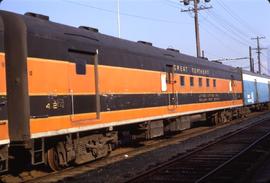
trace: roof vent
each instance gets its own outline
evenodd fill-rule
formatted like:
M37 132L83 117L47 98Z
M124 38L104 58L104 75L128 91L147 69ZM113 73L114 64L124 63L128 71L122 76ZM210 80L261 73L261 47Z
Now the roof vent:
M220 61L215 61L217 60L213 61L211 61L219 64L224 64Z
M206 57L200 57L205 60L210 60ZM221 61L221 63L222 63L222 62Z
M79 29L84 29L85 30L94 32L98 33L100 31L96 28L94 28L86 26L79 26Z
M142 41L136 41L139 43L151 46L154 45L150 42Z
M23 15L29 16L43 20L49 21L49 16L44 15L31 12L28 12Z
M180 53L180 51L176 49L171 48L167 48L166 50L175 52Z

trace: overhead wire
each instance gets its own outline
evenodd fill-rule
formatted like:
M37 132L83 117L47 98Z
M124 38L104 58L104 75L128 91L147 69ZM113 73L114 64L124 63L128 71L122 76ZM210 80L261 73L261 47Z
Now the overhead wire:
M174 24L190 24L185 22L183 22L173 21L164 19L160 19L152 17L148 17L139 15L133 14L128 13L120 12L121 15L135 18L140 19L151 21L167 23ZM63 2L73 4L84 7L95 9L101 11L110 13L115 14L117 14L117 11L112 10L98 7L94 6L88 4L70 0L62 0Z
M224 33L233 40L244 46L250 46L250 44L245 40L244 40L229 27L225 25L219 21L218 21L211 19L206 20L213 26L220 31ZM209 16L208 10L207 13Z
M227 32L225 34L229 36L230 38L239 43L245 46L246 46L250 45L246 43L248 41L246 40L241 40L239 37L243 36L238 33L238 35L228 35L231 34L231 30L228 29L228 27L226 27ZM230 50L231 51L235 52L235 49L233 49L227 45L217 36L214 37L219 40L221 44L222 43L225 47L225 48ZM176 7L175 5L179 3L180 2L176 2L171 0L164 0L164 2L165 2L172 7ZM224 33L224 30L223 30L216 25L213 25L215 28ZM203 20L203 21L207 21L207 20L209 17L202 16ZM206 29L205 29L203 30L209 33L210 31ZM214 24L211 22L209 23L207 24ZM212 33L209 34L213 35ZM238 55L240 53L239 51ZM204 27L206 28L206 26Z
M207 18L201 14L199 14L203 16L204 20L205 20L209 22L214 28L219 30L220 31L224 33L233 40L245 46L248 46L253 43L252 42L243 37L243 32L238 29L234 26L227 22L225 22L229 24L229 26L224 24L224 23L220 25L222 26L215 25L217 24L212 22L214 21L208 21L208 17ZM177 3L171 0L166 0L167 3ZM212 11L210 10L208 10L207 13L211 16L213 16L208 13L208 11ZM221 24L220 23L218 21L217 23ZM221 19L220 16L219 19Z
M163 0L163 2L171 7L173 7L179 9L180 5L179 2L177 2L170 0Z
M210 35L216 39L214 40L218 40L220 44L221 43L224 47L224 49L225 47L228 51L236 53L238 55L242 53L239 52L235 49L234 49L228 45L221 39L219 39L221 38L214 33L214 32L209 29L208 28L208 27L203 24L201 27L202 27L202 30L208 33L210 33L206 35Z
M176 2L171 0L164 0L163 2L170 6L171 7L179 9L179 6L175 6L180 4L178 3L180 2ZM217 41L218 39L220 43L224 45L225 48L233 52L235 52L235 50L230 47L223 42L218 36L214 36ZM204 31L210 33L208 34L213 35L213 34L214 33L209 31L211 30L203 29ZM207 53L214 56L214 57L218 57L217 55L209 52ZM208 18L204 17L203 16L203 21ZM239 51L238 55L240 53ZM205 49L204 51L206 51Z
M212 11L206 11L206 13L212 18L216 20L214 21L218 23L227 30L230 30L231 34L235 35L236 36L243 41L249 44L250 45L254 44L253 43L249 38L249 35L246 33L242 31L233 24L228 21L217 13L216 12L215 10L210 10Z
M261 66L264 70L265 72L266 70L267 74L270 74L270 67L269 69L267 65L266 67L262 62L261 60L260 64ZM262 52L262 56L264 56L267 62L267 60L268 60L266 55L263 53ZM256 65L256 66L258 70L258 61L257 61L253 64Z
M240 44L247 46L253 45L254 43L250 41L247 37L250 37L249 33L247 33L243 31L232 23L231 23L224 18L219 15L219 14L212 10L206 10L207 14L211 16L211 17L216 20L214 21L218 24L220 28L214 27L220 30L221 32L227 31L226 35L230 34L230 38L239 43L240 42L241 42ZM241 25L243 21L239 20L235 14L230 12L231 11L224 3L220 2L218 2L219 6L220 6L231 16L238 21L242 22L241 23ZM174 4L178 3L172 0L167 0L165 1ZM221 28L225 30L224 31L221 31L221 30L220 27ZM209 24L213 24L213 20L212 22ZM244 25L247 26L249 25ZM213 14L215 15L212 15Z
M176 6L171 4L165 3L167 6L177 9L178 9L180 8Z
M256 35L261 35L263 34L258 34L258 31L257 30L253 30L255 29L251 26L243 19L233 11L223 2L219 0L216 0L217 4L221 7L234 19L240 24L250 30Z
M235 35L232 35L228 29L225 30L223 29L219 26L214 23L208 19L205 21L214 28L218 30L228 37L232 40L233 40L238 43L244 46L249 46L249 44L246 44L248 43L241 41L243 40L239 40L236 36L235 38ZM203 17L206 17L202 14L199 14Z
M176 1L170 0L165 0L163 1L168 2L175 5L179 5L179 1L177 0Z
M263 66L265 65L261 63L260 66L261 64L261 66L267 73L268 74L270 70L268 70L270 69L265 66Z
M249 45L246 41L241 38L240 33L243 33L234 26L230 26L235 28L233 32L232 29L228 28L228 26L222 25L223 28L222 28L214 23L204 16L204 20L210 25L216 29L220 31L225 34L225 35L239 44L243 45L244 46L249 46ZM181 24L190 24L188 23L183 23L175 21L150 17L142 16L128 13L120 12L121 15L136 18L151 21L162 22L166 23ZM113 10L97 7L92 5L80 2L69 0L62 0L62 1L80 6L86 7L110 13L116 14L117 12ZM179 2L176 2L172 0L165 0L166 4L173 8L180 8L177 6ZM235 49L233 49L229 46L227 45L220 39L219 39L217 35L215 38L219 40L225 47L225 48L235 52ZM226 22L229 26L231 24L227 22ZM204 29L204 30L209 32L208 30ZM219 17L219 19L223 19L221 18Z
M225 34L233 40L245 46L246 46L250 45L246 43L247 41L248 40L243 40L243 36L242 39L238 38L242 36L241 34L240 36L239 29L234 35L230 35L232 31L227 28L229 27L226 27L226 30L223 30L216 25L214 25L214 27ZM239 55L239 54L242 54L231 47L227 45L224 41L219 38L219 36L215 36L213 35L213 31L211 31L206 27L208 26L204 26L204 31L209 33L211 36L215 37L216 40L219 40L219 44L220 42L224 47L225 48ZM180 3L170 0L164 0L164 2L172 7L176 8L176 5ZM210 17L202 16L203 20L203 21L208 21L206 20ZM207 24L213 24L213 22L211 22ZM216 54L212 54L210 55L214 55ZM202 21L202 20L200 21L201 23ZM223 32L226 31L226 33ZM177 8L179 8L178 6ZM236 34L238 35L235 35Z

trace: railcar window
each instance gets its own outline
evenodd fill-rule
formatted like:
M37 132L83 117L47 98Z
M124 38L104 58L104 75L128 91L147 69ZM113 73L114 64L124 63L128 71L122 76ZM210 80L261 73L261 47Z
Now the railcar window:
M199 78L199 86L202 87L203 83L202 82L202 78Z
M190 86L194 86L194 77L190 77Z
M185 76L180 76L180 85L183 86L185 85Z
M161 88L162 92L168 91L167 90L167 85L166 78L166 74L161 74Z
M206 79L206 86L209 87L210 87L210 80L208 79Z
M70 60L70 62L75 63L76 74L81 75L86 75L86 65L89 64L94 64L95 55L94 51L93 53L91 52L86 51L77 49L68 49Z
M76 63L76 74L81 75L85 75L86 73L86 63Z
M216 79L214 79L213 82L213 87L216 87Z

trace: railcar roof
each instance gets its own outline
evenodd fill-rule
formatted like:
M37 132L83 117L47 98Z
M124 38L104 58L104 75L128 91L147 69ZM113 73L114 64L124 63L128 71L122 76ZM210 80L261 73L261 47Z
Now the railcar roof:
M217 63L212 62L205 59L198 58L181 53L175 52L153 46L147 45L118 38L91 31L78 28L53 22L52 21L44 20L29 16L16 14L23 18L27 26L27 31L37 36L44 37L57 40L66 40L66 39L78 41L83 43L87 43L91 42L102 47L104 46L116 49L126 50L133 53L156 57L178 61L181 63L187 63L187 64L192 62L199 66L205 66L214 69L228 71L233 72L237 72L236 68Z
M270 79L270 76L262 74L250 72L250 71L243 70L243 73L249 75L260 77Z

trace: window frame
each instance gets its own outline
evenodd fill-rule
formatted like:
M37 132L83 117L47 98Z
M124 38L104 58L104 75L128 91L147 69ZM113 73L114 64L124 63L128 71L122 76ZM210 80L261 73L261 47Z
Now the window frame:
M80 62L75 62L75 66L76 74L79 75L86 75L87 73L86 74L87 70L86 67L86 63Z
M195 84L194 80L194 77L192 76L190 76L190 87L194 87L194 82Z
M203 87L203 78L201 76L198 80L198 83L199 87Z
M216 89L217 83L216 79L213 79L213 87L215 87Z
M181 74L180 79L180 86L183 86L181 87L185 86L185 76L182 76Z
M206 78L206 87L210 87L210 79L208 78Z

